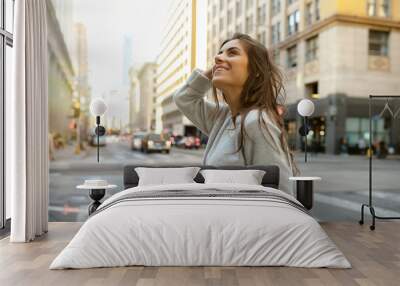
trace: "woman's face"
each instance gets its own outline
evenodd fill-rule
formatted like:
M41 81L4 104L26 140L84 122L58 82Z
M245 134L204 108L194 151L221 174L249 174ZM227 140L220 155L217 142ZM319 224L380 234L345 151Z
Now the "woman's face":
M213 73L212 82L215 87L222 90L227 87L243 87L248 77L248 57L244 47L239 40L235 39L228 42L223 45L218 53L215 57L215 64L212 70Z

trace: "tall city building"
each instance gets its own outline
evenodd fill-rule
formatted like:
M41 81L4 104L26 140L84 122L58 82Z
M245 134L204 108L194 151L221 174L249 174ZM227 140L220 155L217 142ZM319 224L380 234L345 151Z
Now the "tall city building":
M266 45L274 62L281 67L285 80L287 112L285 118L290 143L293 148L304 148L303 144L297 130L301 124L301 119L297 114L296 106L299 100L306 98L313 100L316 108L310 122L311 128L308 141L316 151L331 153L339 153L341 142L346 139L350 152L357 152L357 145L360 140L369 140L368 94L400 94L400 0L359 0L355 1L335 0L209 0L207 10L207 59L210 66L219 48L220 43L235 32L247 33ZM383 140L400 152L400 126L389 118L374 118L374 140ZM385 102L377 102L376 109L383 108Z
M157 59L157 87L156 110L156 132L169 132L184 135L199 135L199 131L178 109L173 100L172 95L185 81L193 70L198 65L197 60L198 47L197 20L197 13L198 1L194 0L174 0L171 5L169 12L168 20L161 43L161 49Z
M132 67L129 72L130 83L129 90L129 124L129 128L131 132L139 131L141 129L140 128L137 124L138 119L139 115L140 101L140 83L138 77L138 71Z
M60 30L63 36L65 43L70 54L72 54L74 49L75 42L74 25L74 1L56 0L45 0L52 3L48 4L54 8L55 15L58 21Z
M68 49L64 35L69 34L68 30L68 25L62 22L60 23L56 15L63 15L63 8L70 12L72 3L71 0L61 6L56 6L58 10L54 8L52 1L46 1L47 13L48 43L48 91L49 97L48 101L49 113L49 130L53 135L58 134L62 136L66 141L70 139L72 134L69 124L70 118L73 114L72 103L74 88L74 82L75 74L69 48ZM72 29L72 25L69 29Z
M149 63L144 64L139 71L132 69L130 71L130 75L131 81L129 95L129 117L131 130L135 131L137 130L148 131L155 130L155 111L156 89L156 83L157 67L156 63Z
M132 40L131 36L129 36L125 35L123 41L123 61L122 66L123 68L122 73L123 85L128 85L129 83L129 70L133 63L133 49Z
M120 75L117 81L113 85L108 92L103 93L102 97L105 101L108 107L104 117L104 121L111 132L119 132L124 133L133 131L130 123L136 121L132 119L130 107L132 103L131 99L132 97L132 92L136 91L131 89L133 84L132 79L131 69L133 62L133 42L131 36L124 34L121 40L121 68L117 74Z
M81 138L82 141L87 139L87 135L89 134L90 118L95 119L90 116L89 106L91 99L90 88L88 78L88 56L87 37L86 26L82 23L76 23L74 27L75 42L76 46L74 55L75 61L76 78L75 79L76 99L79 104L80 109L79 122L79 126Z

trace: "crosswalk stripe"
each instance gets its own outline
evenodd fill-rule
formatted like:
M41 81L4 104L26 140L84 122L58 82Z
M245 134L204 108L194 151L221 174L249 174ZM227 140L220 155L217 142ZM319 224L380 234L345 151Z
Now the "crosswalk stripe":
M361 209L361 204L356 202L349 201L344 199L337 198L332 196L319 193L315 193L314 196L316 203L320 202L326 204L340 208L345 209L352 211L360 211ZM400 216L400 212L393 211L391 210L387 210L380 207L374 207L376 215L381 216L388 216L393 217Z
M400 192L391 192L373 191L372 195L372 199L376 198L379 199L395 202L400 202ZM358 195L365 197L368 197L369 195L368 191L364 191L366 192L357 192L357 196Z

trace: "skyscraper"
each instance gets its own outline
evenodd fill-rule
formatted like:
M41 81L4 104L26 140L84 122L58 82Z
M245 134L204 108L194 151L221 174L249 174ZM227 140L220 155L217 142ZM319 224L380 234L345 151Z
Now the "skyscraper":
M184 135L199 135L199 131L178 109L173 101L172 95L184 82L197 65L197 42L198 38L197 31L197 0L175 0L171 6L169 11L168 22L166 26L161 44L161 50L157 60L157 87L156 110L156 132L167 131L173 133Z
M132 67L133 63L133 52L132 37L127 35L124 36L123 45L123 61L122 80L122 84L125 86L129 85L129 69Z

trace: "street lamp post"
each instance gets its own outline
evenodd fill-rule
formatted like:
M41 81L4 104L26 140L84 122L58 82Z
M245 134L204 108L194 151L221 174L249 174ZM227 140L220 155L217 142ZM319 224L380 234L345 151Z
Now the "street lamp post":
M307 136L310 129L308 125L308 117L310 117L314 112L314 105L312 101L308 99L303 99L298 103L297 108L298 113L302 116L303 116L304 120L303 127L302 125L299 129L299 134L305 138L305 162L307 162Z
M90 110L92 115L96 117L96 123L97 127L95 129L95 133L97 137L97 162L99 162L99 137L105 135L106 131L104 127L100 125L100 116L101 116L105 113L107 109L107 105L105 103L102 99L95 99L91 102L90 106Z

